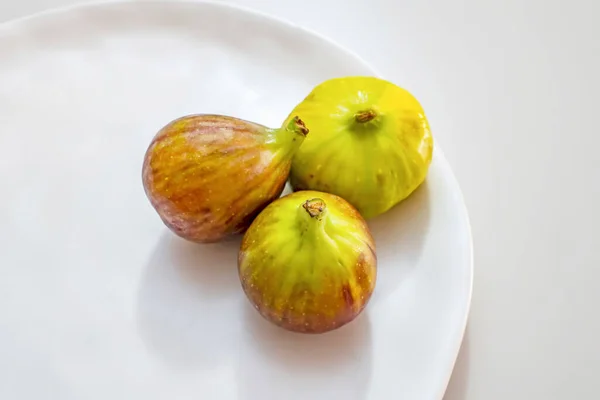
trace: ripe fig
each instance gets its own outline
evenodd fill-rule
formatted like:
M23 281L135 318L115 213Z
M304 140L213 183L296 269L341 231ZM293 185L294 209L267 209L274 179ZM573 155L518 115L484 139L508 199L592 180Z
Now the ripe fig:
M292 112L290 117L297 115L311 127L311 134L293 158L290 181L294 190L317 190L339 195L354 205L365 218L371 218L386 211L410 195L425 180L432 157L433 141L428 121L420 104L409 92L387 81L373 77L345 77L328 80L317 86Z
M255 123L231 117L218 115L190 115L172 121L159 131L153 139L145 155L142 174L145 193L162 220L174 233L190 241L202 243L216 242L232 235L244 232L258 213L268 204L281 195L288 176L292 157L308 133L308 129L299 118L291 118L281 129L271 129Z
M245 233L238 257L238 268L241 284L249 300L263 317L275 324L288 330L306 333L321 333L333 330L348 323L358 316L367 304L374 290L376 281L376 261L375 244L367 225L358 211L342 198L331 194L313 191L299 191L277 199L263 210Z

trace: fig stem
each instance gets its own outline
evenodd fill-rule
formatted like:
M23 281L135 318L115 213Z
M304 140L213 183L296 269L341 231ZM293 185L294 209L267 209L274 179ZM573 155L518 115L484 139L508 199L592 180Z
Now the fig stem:
M309 131L302 120L297 115L288 121L285 121L280 128L274 129L267 129L267 134L265 139L267 143L272 144L279 157L281 157L286 160L291 160L291 158L305 139Z
M307 200L302 206L310 216L311 218L315 218L320 221L322 218L326 210L326 206L325 202L321 199L317 198L312 198L314 199Z
M302 120L297 116L296 116L288 123L287 128L288 132L289 131L298 133L305 137L306 137L309 132L308 128L306 126Z
M374 119L377 115L375 111L371 109L367 109L367 110L360 111L355 114L355 120L359 123L365 123L370 121Z

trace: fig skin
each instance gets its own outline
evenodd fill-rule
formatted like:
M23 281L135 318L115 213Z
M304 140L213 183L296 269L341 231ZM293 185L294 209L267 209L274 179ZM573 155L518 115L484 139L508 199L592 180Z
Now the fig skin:
M424 182L432 159L433 141L428 121L421 105L409 92L384 79L357 76L332 79L319 84L292 112L288 118L297 115L311 127L311 134L293 158L290 179L293 190L314 190L332 193L342 197L354 205L365 218L369 219L385 212L406 198Z
M279 129L273 129L248 121L221 115L197 114L183 117L170 122L156 134L148 148L143 162L142 177L145 193L166 226L179 236L192 242L203 243L216 242L245 231L257 214L267 205L281 195L288 176L292 157L309 131L300 119L294 118Z
M322 333L336 329L354 320L364 309L371 297L375 287L377 274L377 262L374 240L365 221L355 208L343 199L331 194L313 191L298 191L278 199L265 208L254 221L244 236L238 258L238 270L242 287L248 299L265 319L287 330L304 333Z

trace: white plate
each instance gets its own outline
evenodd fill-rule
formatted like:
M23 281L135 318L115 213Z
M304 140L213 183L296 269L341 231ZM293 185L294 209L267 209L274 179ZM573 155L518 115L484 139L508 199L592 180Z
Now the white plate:
M427 183L405 202L371 224L378 246L379 272L376 292L366 311L354 323L322 336L304 336L284 331L261 319L244 298L236 272L237 240L213 245L194 245L174 237L162 224L143 193L140 174L143 154L155 131L173 118L195 112L225 113L277 127L292 107L318 83L334 76L375 73L364 61L319 36L270 17L232 7L198 3L151 2L91 5L47 13L0 26L0 178L2 185L0 204L0 393L1 399L262 399L442 399L461 341L469 309L472 279L471 240L467 216L458 187L438 145ZM436 115L429 115L434 128Z

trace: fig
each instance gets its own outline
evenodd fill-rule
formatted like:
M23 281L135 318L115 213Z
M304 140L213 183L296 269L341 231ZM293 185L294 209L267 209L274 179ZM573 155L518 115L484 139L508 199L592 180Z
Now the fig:
M179 118L169 123L156 134L147 149L143 163L142 174L144 190L150 202L166 226L179 236L190 241L201 243L217 242L231 236L245 232L256 215L268 204L281 195L287 180L293 155L309 131L299 118L292 118L280 129L272 129L256 123L223 115L197 114Z
M238 270L242 287L248 299L265 319L287 330L304 333L322 333L336 329L354 320L366 306L375 288L377 269L377 262L374 240L365 221L356 209L342 198L332 194L314 191L298 191L277 199L261 212L244 235L238 257Z
M376 77L351 76L327 80L315 87L307 97L296 106L288 118L297 115L311 128L311 134L293 158L290 176L290 182L294 190L314 190L332 193L342 197L356 207L363 216L368 219L385 212L409 196L425 179L432 159L433 141L428 121L420 104L409 92L390 82Z

